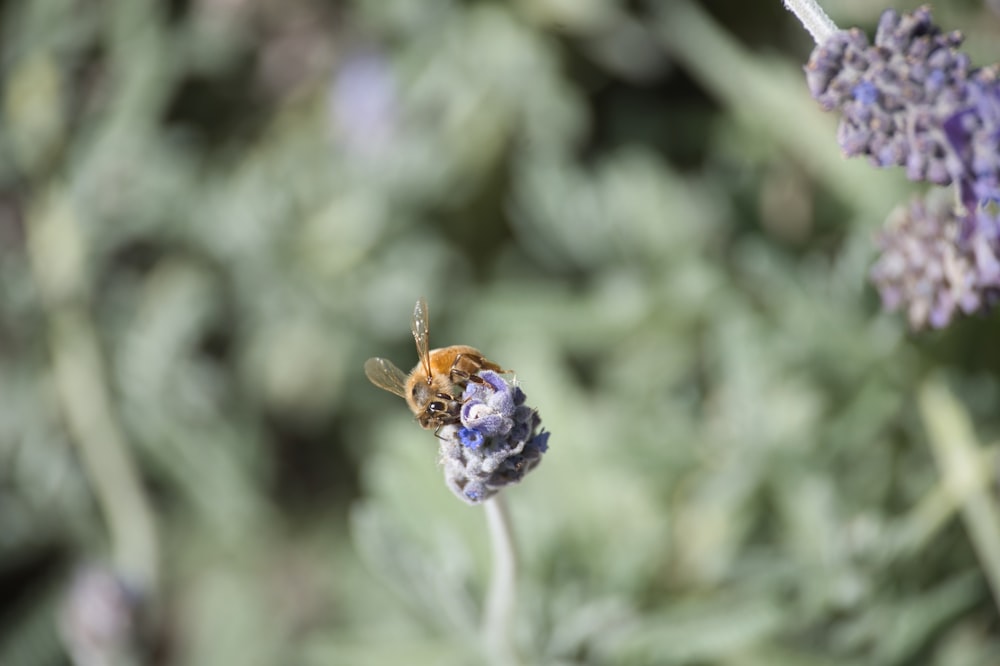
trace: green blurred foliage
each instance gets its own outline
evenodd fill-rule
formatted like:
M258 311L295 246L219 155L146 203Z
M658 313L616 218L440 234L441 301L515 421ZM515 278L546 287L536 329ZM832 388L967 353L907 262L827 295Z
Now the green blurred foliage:
M983 666L1000 662L1000 621L977 553L931 451L915 402L917 385L932 372L945 372L987 444L999 429L997 317L962 322L946 332L909 335L899 316L882 314L865 277L874 254L871 237L891 209L915 191L901 176L840 157L834 123L809 100L800 71L811 44L780 3L694 2L375 0L326 4L317 0L3 0L0 7L0 665L69 664L58 611L78 565L97 562L130 572L129 531L115 535L115 508L156 530L155 559L135 567L147 615L139 664L464 664L483 661L476 634L491 560L483 517L450 495L436 466L434 436L416 426L402 401L369 385L361 369L367 356L388 356L406 369L416 360L408 327L414 300L424 294L431 305L433 345L472 344L516 374L552 435L550 452L523 484L507 491L521 555L516 642L524 663L821 666L836 664ZM974 57L997 60L1000 18L979 2L942 6L941 24L968 31ZM145 516L123 486L87 465L116 441L139 476L151 512ZM855 0L830 1L837 24L871 27L882 7Z

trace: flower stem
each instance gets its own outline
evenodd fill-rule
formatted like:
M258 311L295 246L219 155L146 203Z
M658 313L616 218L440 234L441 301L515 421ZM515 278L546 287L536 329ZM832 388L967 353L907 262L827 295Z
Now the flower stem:
M867 211L887 209L897 204L902 191L888 173L876 174L868 168L843 158L839 151L830 149L830 137L836 130L835 120L823 115L814 99L804 92L801 67L786 67L782 64L763 62L715 21L702 4L688 0L672 0L656 4L651 31L678 66L683 67L699 86L726 106L731 114L754 131L762 133L771 141L790 154L816 178L828 184L858 215L871 216Z
M838 30L836 25L823 10L815 0L784 0L785 7L794 14L810 34L817 44L823 43Z
M996 603L1000 608L1000 507L990 493L988 485L978 481L983 475L992 474L992 467L982 465L984 457L977 442L968 414L943 383L929 380L919 391L919 406L929 437L932 450L943 477L944 485L961 506L962 516Z
M511 626L516 598L516 551L508 511L502 494L494 497L484 503L493 555L493 567L491 580L485 603L482 629L486 648L497 664L508 665L517 663L511 635Z
M26 229L31 267L46 310L53 377L69 435L78 448L80 457L109 532L112 560L129 582L144 592L153 593L157 580L158 556L155 520L124 434L115 413L97 332L87 307L86 244L69 194L55 186L50 192L39 196L40 202L27 214Z

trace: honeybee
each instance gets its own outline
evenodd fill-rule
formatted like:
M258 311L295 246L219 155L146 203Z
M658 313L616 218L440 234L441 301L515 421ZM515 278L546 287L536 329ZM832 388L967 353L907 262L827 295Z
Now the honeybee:
M488 360L476 349L470 346L456 345L438 349L429 350L429 324L428 307L424 298L419 298L416 303L412 319L411 328L417 349L419 360L411 372L407 375L389 360L378 357L368 359L364 366L365 374L373 384L405 399L421 427L436 430L446 425L460 422L461 396L468 382L485 383L477 374L484 369L502 373L506 371L496 364Z

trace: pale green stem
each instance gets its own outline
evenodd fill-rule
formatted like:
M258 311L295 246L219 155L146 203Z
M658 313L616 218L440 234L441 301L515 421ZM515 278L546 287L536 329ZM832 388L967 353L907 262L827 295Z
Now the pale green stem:
M115 416L97 333L86 306L87 299L85 262L86 248L73 207L64 189L40 196L41 202L27 213L26 230L32 270L47 311L48 335L55 386L70 437L75 444L109 532L113 562L126 579L147 592L152 592L157 582L157 540L153 516L123 433Z
M784 0L785 7L794 14L810 34L816 44L822 44L839 29L815 0Z
M983 454L975 436L970 418L965 410L941 381L932 379L923 385L918 395L920 411L928 433L932 450L943 477L944 485L960 505L962 516L992 592L996 604L1000 607L1000 506L980 478L985 474L993 474L994 470L984 469L983 461L988 459Z
M506 504L502 495L498 495L484 503L490 537L493 560L492 576L484 607L483 631L486 647L496 664L507 665L517 663L512 636L512 624L516 599L516 574L517 564L516 549Z
M801 67L795 67L757 56L739 43L716 22L701 4L687 0L671 0L657 5L650 29L679 65L685 68L701 87L727 107L735 118L794 156L795 161L833 189L846 205L868 217L870 210L887 209L898 204L899 196L909 190L887 173L874 174L870 168L844 159L837 150L830 150L830 136L836 132L836 120L821 112L805 88Z
M960 498L955 496L944 481L938 481L908 513L902 520L894 534L893 547L904 553L912 553L920 550L937 534L942 530L960 508ZM976 485L972 486L976 491L985 490L993 483L995 478L992 471L1000 460L998 454L1000 447L994 445L982 451L982 459L977 463L980 472L975 480Z

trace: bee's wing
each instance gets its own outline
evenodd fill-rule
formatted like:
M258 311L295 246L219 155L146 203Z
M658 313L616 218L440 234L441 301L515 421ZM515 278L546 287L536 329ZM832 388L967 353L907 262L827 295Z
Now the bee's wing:
M421 297L416 302L411 325L411 328L416 345L419 358L428 377L432 375L431 371L429 353L429 313L427 304L425 298Z
M397 395L405 398L405 388L408 376L390 361L384 358L376 357L367 359L364 366L365 374L374 385Z

